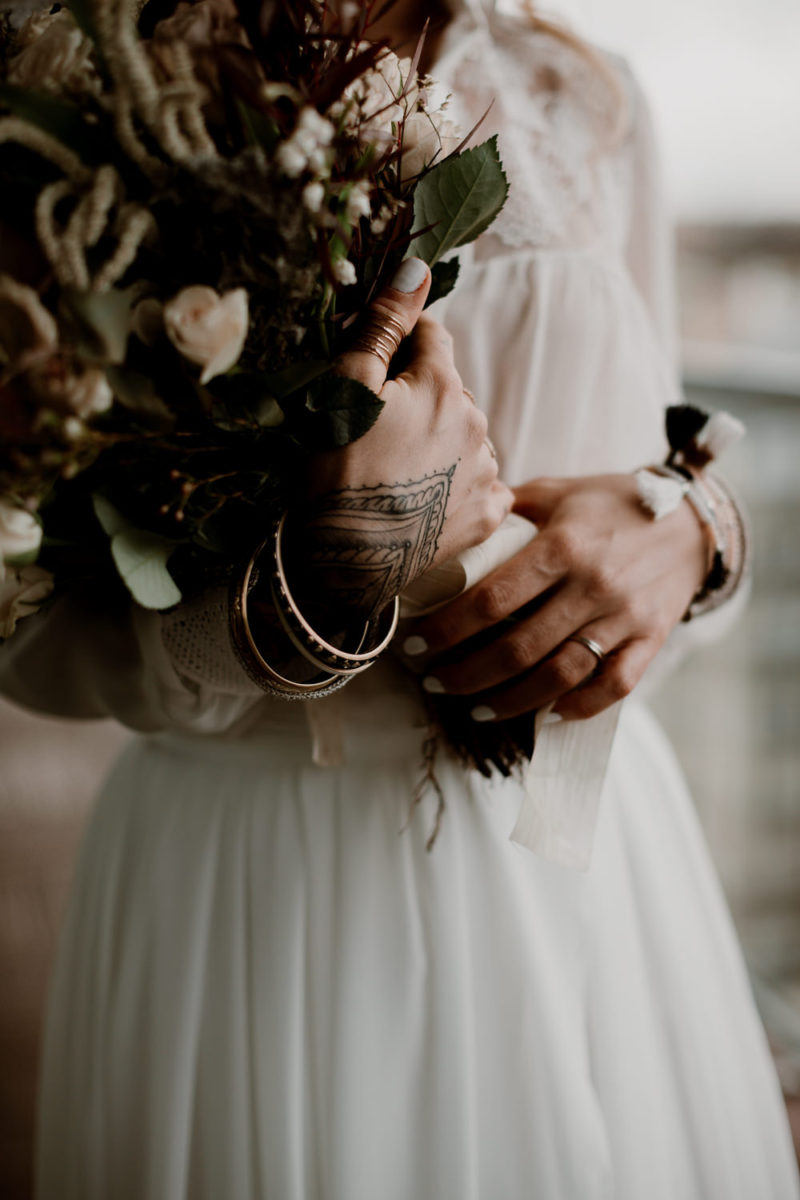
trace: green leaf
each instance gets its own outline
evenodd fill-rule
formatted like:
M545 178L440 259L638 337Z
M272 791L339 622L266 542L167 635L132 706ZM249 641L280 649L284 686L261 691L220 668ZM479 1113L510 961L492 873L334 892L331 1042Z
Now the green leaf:
M175 543L150 533L127 526L113 536L111 543L111 553L118 571L134 599L145 609L161 610L172 607L181 600L181 593L167 568L167 562L175 547Z
M502 208L508 193L508 183L499 158L496 134L485 143L442 161L421 178L414 191L414 217L408 254L422 258L432 267L451 249L469 243L486 230Z
M437 262L432 269L432 284L425 305L427 307L450 293L455 286L460 270L460 263L456 257L443 261Z
M365 385L351 378L329 373L312 382L307 390L305 405L307 420L301 423L300 438L308 448L320 450L342 447L358 439L372 427L382 411L384 402Z
M136 528L102 495L96 493L91 496L95 514L110 539L112 557L119 573L135 601L145 608L159 610L172 607L181 600L181 593L167 568L167 563L176 546L175 542Z
M124 363L130 324L131 294L115 288L103 293L93 292L81 292L64 289L61 298L61 316L73 341L77 354L85 361L97 364L119 364Z
M106 534L111 538L129 523L126 520L112 504L101 493L93 493L91 498L95 515Z

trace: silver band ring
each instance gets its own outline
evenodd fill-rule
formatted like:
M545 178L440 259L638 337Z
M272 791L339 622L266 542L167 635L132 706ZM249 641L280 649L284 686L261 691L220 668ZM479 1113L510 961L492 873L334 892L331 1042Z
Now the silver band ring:
M390 315L384 315L380 319L371 318L363 326L351 346L351 350L358 350L373 354L379 359L387 370L395 353L406 336L406 331L399 321Z
M586 636L579 634L575 634L564 640L575 642L581 644L593 654L597 660L598 667L605 661L606 654L597 642Z

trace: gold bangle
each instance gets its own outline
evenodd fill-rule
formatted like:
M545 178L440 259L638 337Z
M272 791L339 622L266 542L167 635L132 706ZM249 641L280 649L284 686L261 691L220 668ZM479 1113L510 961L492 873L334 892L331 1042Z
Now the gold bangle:
M232 583L229 600L229 627L232 645L243 668L252 681L269 694L288 700L301 700L322 698L336 691L348 682L349 677L344 674L323 670L320 678L313 678L308 681L298 681L290 679L278 672L263 656L254 638L248 616L248 596L254 582L254 574L258 558L267 542L260 545L250 559L241 575Z
M370 621L366 623L355 648L351 650L341 649L322 639L302 615L291 593L284 568L281 544L287 513L284 513L277 525L273 541L273 572L270 582L272 600L284 630L294 646L311 664L320 670L350 675L357 674L371 666L389 645L397 628L399 616L399 598L395 597L391 605L387 606L374 622ZM377 625L378 643L364 651L363 647L372 632L373 624Z

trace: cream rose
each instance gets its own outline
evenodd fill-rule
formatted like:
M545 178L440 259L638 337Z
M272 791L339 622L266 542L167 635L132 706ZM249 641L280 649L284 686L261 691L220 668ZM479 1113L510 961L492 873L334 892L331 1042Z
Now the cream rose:
M437 113L432 114L422 111L418 111L409 115L404 124L400 168L401 179L406 180L413 178L434 161L439 161L455 150L462 140L458 127L452 122L443 118Z
M203 384L225 372L238 361L245 343L249 322L248 299L245 289L239 288L220 296L214 289L199 284L183 289L163 306L164 328L173 345L186 359L204 368L199 381Z
M21 28L19 38L21 50L9 63L8 82L20 87L57 92L72 92L101 91L101 81L91 59L93 46L76 25L69 11L63 8L55 13L38 14L28 19Z
M0 638L7 638L12 635L19 620L36 612L53 589L53 578L50 572L34 565L8 570L0 585Z

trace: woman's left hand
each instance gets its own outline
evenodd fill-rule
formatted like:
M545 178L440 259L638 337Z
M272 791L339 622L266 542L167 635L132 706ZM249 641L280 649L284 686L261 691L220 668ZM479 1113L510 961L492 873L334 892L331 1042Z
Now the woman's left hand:
M476 720L506 719L552 703L564 719L589 718L630 693L706 578L710 548L702 525L686 500L669 516L655 522L641 507L633 475L621 474L565 479L536 479L516 489L515 511L537 523L539 534L513 558L410 631L416 640L404 644L417 648L425 641L426 689L475 699L473 714ZM493 626L497 635L491 643L458 656L458 645ZM605 652L601 663L585 645L569 639L578 635L589 639ZM533 601L532 609L518 619L509 619Z

